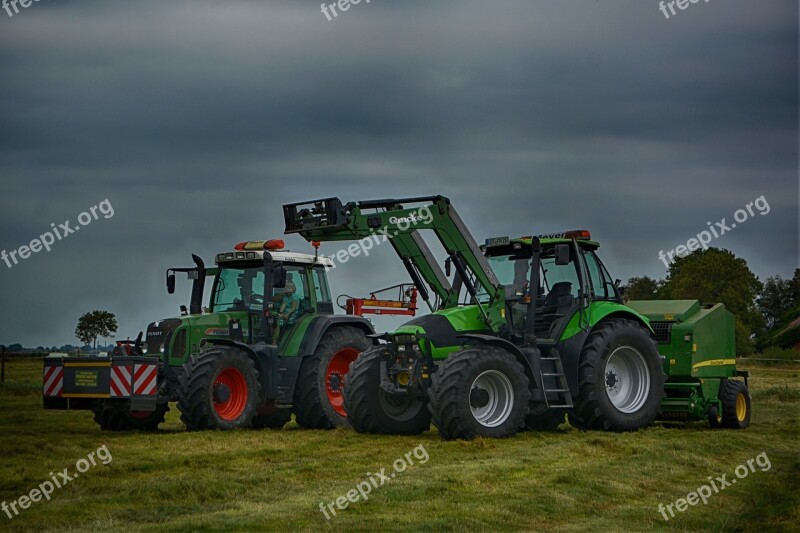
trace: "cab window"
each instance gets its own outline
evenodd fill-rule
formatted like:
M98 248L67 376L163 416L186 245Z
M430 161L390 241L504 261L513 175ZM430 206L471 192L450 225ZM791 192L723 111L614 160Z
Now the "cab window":
M214 312L240 310L253 310L257 311L263 309L264 279L263 269L259 267L239 267L227 266L220 269L216 283L213 305Z
M568 265L556 265L555 257L544 257L541 261L542 270L541 274L543 282L545 294L549 293L559 283L563 287L567 286L562 284L569 284L569 294L574 297L578 296L580 285L576 265L573 259Z
M312 277L314 288L316 303L332 303L329 287L327 283L327 278L324 269L318 267L313 269Z
M304 266L285 264L284 269L286 273L286 283L284 288L276 288L274 294L274 302L275 308L280 310L282 304L286 302L288 307L291 307L291 302L297 299L298 303L297 311L293 314L293 318L298 317L305 313L310 312L311 308L310 297L308 289L308 278L306 269Z
M583 251L585 261L589 275L592 293L595 299L615 299L617 296L615 288L613 283L599 259L593 251L588 250Z

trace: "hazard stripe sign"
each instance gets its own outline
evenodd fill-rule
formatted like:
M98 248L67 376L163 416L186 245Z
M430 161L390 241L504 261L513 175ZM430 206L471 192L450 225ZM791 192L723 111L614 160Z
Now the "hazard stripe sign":
M44 396L60 396L63 388L63 368L56 366L44 367L43 386Z
M155 395L157 392L157 380L158 370L157 365L141 364L134 365L134 395Z

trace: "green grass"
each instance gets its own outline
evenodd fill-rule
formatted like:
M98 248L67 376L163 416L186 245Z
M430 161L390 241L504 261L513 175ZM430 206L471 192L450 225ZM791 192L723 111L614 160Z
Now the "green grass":
M753 423L744 431L710 430L706 424L660 425L632 434L586 433L566 428L552 433L525 432L510 440L441 441L434 431L415 437L361 435L349 430L317 431L301 430L292 422L283 430L186 433L174 407L159 433L109 433L97 429L89 412L42 411L40 397L41 363L39 359L14 359L8 364L5 384L0 386L0 502L15 500L49 478L49 471L75 470L75 462L105 444L114 458L108 466L96 466L53 494L53 500L38 502L12 520L0 513L0 529L27 530L327 530L448 530L646 531L652 529L686 531L795 530L800 516L800 453L798 435L800 368L752 367ZM327 521L319 509L320 502L334 500L383 467L391 471L393 462L422 443L430 456L426 464L418 464ZM732 475L735 467L765 451L773 465L765 473L759 469L722 492L665 522L657 510L658 503L670 504L706 482L708 476Z

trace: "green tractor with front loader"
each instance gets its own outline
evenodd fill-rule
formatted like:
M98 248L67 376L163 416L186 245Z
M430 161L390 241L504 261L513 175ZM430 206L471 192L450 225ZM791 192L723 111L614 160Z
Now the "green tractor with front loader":
M658 417L670 420L708 419L712 426L745 427L750 419L750 397L746 386L747 374L735 370L732 315L721 306L703 307L695 302L643 302L625 306L618 286L597 255L598 243L584 230L517 238L497 237L478 245L447 198L435 196L346 203L334 198L284 205L286 234L298 234L310 241L384 240L391 243L431 313L414 319L392 332L374 337L383 341L360 354L344 378L344 406L352 426L359 432L390 434L420 434L434 424L443 438L511 437L521 429L554 429L566 420L582 429L630 431L650 426ZM447 255L443 272L423 237L422 230L433 232Z
M216 254L216 266L208 269L200 258L193 254L194 267L167 269L167 292L174 293L176 273L184 273L193 281L190 306L181 305L181 316L152 322L135 341L120 341L109 357L48 357L44 364L44 406L48 409L90 409L101 428L111 430L154 430L163 421L170 402L176 402L187 429L281 428L293 414L301 428L326 429L347 424L340 386L350 362L375 342L366 336L375 332L369 322L362 317L335 315L326 272L332 265L331 259L285 250L283 240L239 242L232 251ZM203 295L207 278L213 282L208 306L203 308Z

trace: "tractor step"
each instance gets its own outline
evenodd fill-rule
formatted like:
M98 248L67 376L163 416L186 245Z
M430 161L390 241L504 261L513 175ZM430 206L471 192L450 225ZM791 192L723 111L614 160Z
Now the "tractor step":
M564 372L560 356L556 356L540 357L540 372L544 400L546 405L551 408L571 408L574 406L567 381ZM549 352L558 354L554 349ZM556 396L551 399L548 396Z

